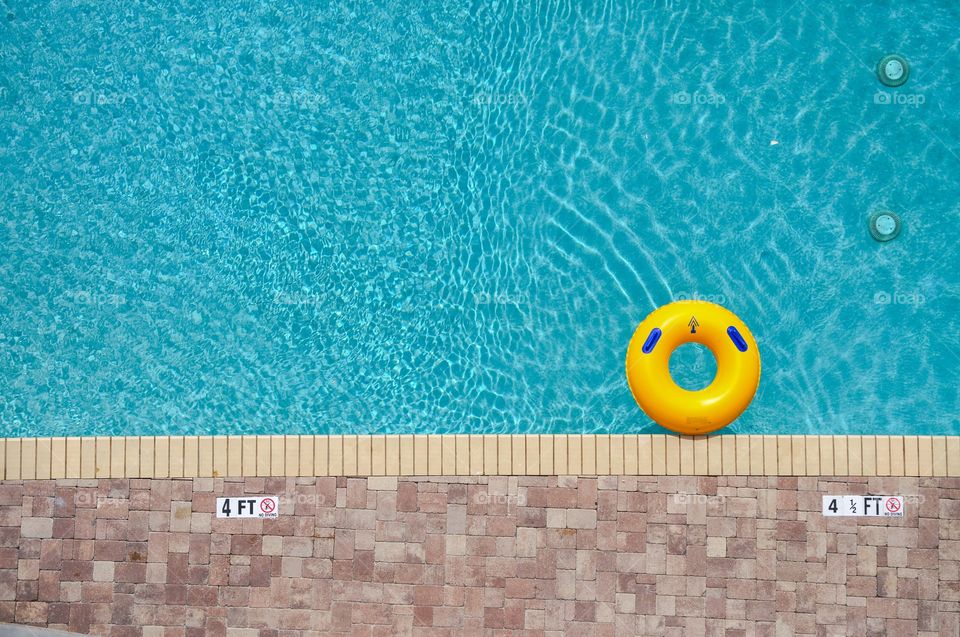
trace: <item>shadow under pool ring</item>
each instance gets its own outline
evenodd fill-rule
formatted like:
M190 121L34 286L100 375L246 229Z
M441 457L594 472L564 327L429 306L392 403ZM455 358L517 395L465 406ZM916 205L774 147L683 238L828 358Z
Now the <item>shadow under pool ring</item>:
M680 434L699 435L720 429L735 420L750 405L759 384L761 365L757 344L746 325L732 312L716 304L704 301L677 301L655 310L638 326L629 344L626 360L626 374L631 391L640 408L653 420L662 426ZM683 389L674 382L669 370L669 360L675 348L687 343L699 343L709 348L716 359L717 371L714 380L705 388L695 391Z

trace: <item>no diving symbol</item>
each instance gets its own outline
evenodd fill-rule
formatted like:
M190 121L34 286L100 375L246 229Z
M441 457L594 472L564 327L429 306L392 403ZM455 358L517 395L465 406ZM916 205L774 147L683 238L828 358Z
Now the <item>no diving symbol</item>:
M901 507L900 501L895 498L889 498L885 504L886 509L890 512L895 513L899 511Z
M260 508L262 512L267 514L272 513L275 509L276 504L273 499L263 499L260 503Z

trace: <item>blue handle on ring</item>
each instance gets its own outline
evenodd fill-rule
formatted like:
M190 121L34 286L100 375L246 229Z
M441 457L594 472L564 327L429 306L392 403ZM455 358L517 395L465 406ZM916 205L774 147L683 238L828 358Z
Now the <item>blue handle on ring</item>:
M642 347L642 351L645 355L651 353L659 340L661 336L662 332L659 328L653 328L647 338Z
M733 325L727 328L727 334L739 351L746 352L748 348L747 343L739 332Z

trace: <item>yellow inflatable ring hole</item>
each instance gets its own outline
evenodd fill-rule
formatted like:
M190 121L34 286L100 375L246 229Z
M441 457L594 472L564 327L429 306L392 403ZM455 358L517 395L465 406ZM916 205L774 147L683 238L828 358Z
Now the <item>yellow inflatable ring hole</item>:
M752 401L759 383L761 364L756 342L746 325L734 314L721 306L704 301L678 301L654 310L637 328L629 344L626 360L627 379L633 396L643 411L658 424L677 433L692 435L704 434L722 428L736 419ZM669 360L676 348L687 343L699 343L709 348L718 362L716 376L710 385L698 391L685 390L674 382L669 370Z

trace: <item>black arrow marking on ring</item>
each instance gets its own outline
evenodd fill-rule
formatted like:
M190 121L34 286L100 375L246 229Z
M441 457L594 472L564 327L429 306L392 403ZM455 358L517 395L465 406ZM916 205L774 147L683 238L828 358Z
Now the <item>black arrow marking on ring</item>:
M688 324L691 328L691 334L695 334L696 332L696 328L700 325L695 316L692 316L691 319Z

